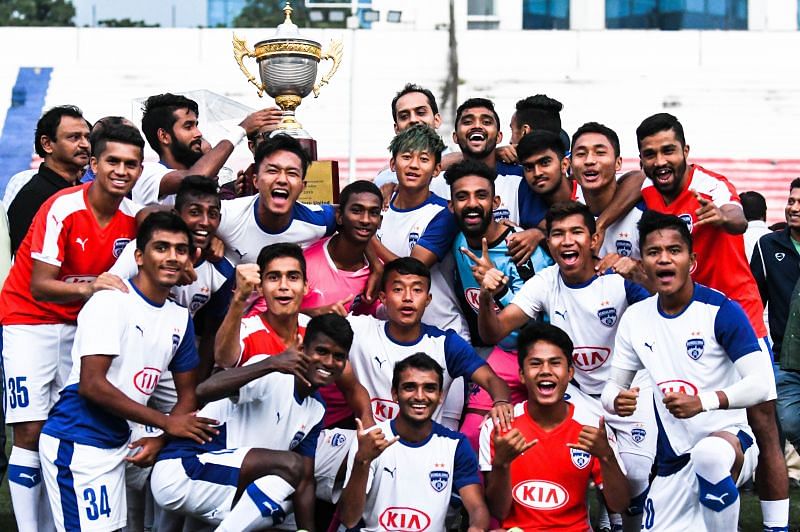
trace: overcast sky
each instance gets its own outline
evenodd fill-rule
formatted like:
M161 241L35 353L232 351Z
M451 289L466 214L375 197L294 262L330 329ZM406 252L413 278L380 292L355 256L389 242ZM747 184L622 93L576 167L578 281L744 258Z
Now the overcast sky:
M95 21L114 18L118 19L129 18L133 20L143 20L150 24L158 23L163 27L173 27L173 6L174 8L174 27L196 27L206 24L206 0L135 0L131 1L109 0L72 0L76 10L75 25L80 26L92 25Z

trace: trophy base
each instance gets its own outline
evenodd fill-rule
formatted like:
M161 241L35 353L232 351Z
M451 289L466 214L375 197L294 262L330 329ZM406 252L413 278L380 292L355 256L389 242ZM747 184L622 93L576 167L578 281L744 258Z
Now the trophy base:
M280 134L289 135L297 140L306 152L312 161L317 161L317 143L304 129L300 128L283 129L279 127L270 134L271 137Z

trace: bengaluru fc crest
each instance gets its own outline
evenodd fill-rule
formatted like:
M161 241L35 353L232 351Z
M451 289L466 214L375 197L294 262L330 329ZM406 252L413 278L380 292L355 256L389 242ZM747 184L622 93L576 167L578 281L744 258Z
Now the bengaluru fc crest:
M434 490L438 492L442 492L447 486L449 481L449 474L447 471L439 470L434 470L429 473L430 483Z
M694 360L698 360L702 356L704 349L704 340L701 338L691 338L686 343L687 352L688 356Z
M571 459L573 463L578 469L582 469L586 468L589 464L591 459L591 455L587 452L579 449L570 448L570 453Z
M617 313L616 308L612 307L603 308L598 310L597 314L602 324L608 327L613 327L617 320Z

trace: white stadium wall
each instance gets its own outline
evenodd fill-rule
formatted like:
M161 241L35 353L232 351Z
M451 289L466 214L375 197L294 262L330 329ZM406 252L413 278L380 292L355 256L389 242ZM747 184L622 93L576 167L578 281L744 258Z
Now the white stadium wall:
M693 157L703 159L735 159L724 164L736 166L744 160L763 159L757 172L799 172L800 71L794 59L800 55L800 32L660 31L459 31L459 100L478 95L495 100L506 136L516 99L543 92L564 102L563 127L570 132L585 121L596 120L615 128L620 135L625 158L636 158L635 127L643 117L663 110L676 114L684 124ZM155 93L208 89L254 108L272 101L258 98L232 58L231 37L233 30L253 44L272 35L273 29L198 29L2 28L0 44L6 52L0 56L0 98L7 102L15 69L21 66L53 66L53 71L45 106L67 103L79 104L90 119L110 114L132 115L132 100ZM389 100L408 80L429 87L439 96L447 73L447 31L405 31L375 29L371 30L302 30L325 46L333 38L344 37L345 48L342 66L318 99L306 98L298 111L299 121L318 139L321 158L339 158L346 176L352 126L352 149L359 162L356 176L370 175L386 159L386 148L393 134ZM440 132L450 143L451 115L447 112ZM774 201L786 196L781 182ZM330 63L321 63L321 71L326 72ZM251 61L248 66L254 74L257 66Z

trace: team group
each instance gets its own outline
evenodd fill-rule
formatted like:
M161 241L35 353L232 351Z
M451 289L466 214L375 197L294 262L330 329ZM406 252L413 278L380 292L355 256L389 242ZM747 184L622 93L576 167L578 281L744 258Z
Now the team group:
M502 147L499 116L489 99L471 98L458 107L452 140L461 150L449 152L437 131L442 121L432 92L410 83L391 100L395 132L389 166L372 181L353 181L341 191L338 205L307 206L298 201L311 159L296 138L274 132L281 115L275 108L253 112L213 147L201 137L196 102L174 94L153 95L144 104L141 132L123 117L104 117L91 126L76 106L57 106L40 117L34 148L44 161L38 169L13 176L5 197L14 262L0 294L6 420L14 437L7 473L18 530L403 530L590 530L587 489L595 485L601 530L738 530L739 486L754 476L766 532L788 531L788 478L778 436L776 379L760 294L742 243L747 223L736 189L722 176L686 161L690 150L678 118L662 112L644 119L636 131L642 170L622 175L619 136L608 126L587 121L569 137L561 130L561 103L542 94L520 100L511 121L511 143ZM220 188L216 178L238 143L246 138L255 162ZM800 233L800 219L791 206L799 180L791 186L786 231ZM142 164L145 139L161 160ZM771 328L776 349L783 337Z

